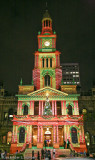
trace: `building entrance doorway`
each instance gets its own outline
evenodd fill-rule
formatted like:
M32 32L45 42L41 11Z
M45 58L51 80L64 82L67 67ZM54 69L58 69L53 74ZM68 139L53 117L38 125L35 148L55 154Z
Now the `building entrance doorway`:
M44 142L46 140L47 147L53 146L52 145L52 133L51 128L47 128L49 127L45 128L44 137Z

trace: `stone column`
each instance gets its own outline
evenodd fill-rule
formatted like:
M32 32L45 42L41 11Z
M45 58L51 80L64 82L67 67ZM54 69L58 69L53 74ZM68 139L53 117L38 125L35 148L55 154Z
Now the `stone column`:
M59 56L59 67L60 65L60 54Z
M54 69L55 65L55 58L52 58L52 66Z
M66 130L67 135L67 139L71 140L70 139L70 134L68 133L70 133L69 129L69 125L67 125L67 132Z
M66 101L63 101L63 115L67 115L66 110Z
M39 117L41 114L41 101L39 101Z
M42 57L40 60L41 65L40 63L40 66L42 69Z
M43 89L44 87L44 76L43 78Z
M31 115L32 115L32 101L30 101L30 104L28 114Z
M60 66L59 59L59 54L58 57L58 68Z
M58 137L58 125L57 128L57 144L59 142Z
M55 148L59 148L58 137L58 126L54 127L56 126L53 126L53 147Z
M34 115L34 101L30 101L30 110L29 115Z
M30 124L29 129L29 134L30 132L29 137L29 148L33 147L32 146L32 126Z
M72 107L72 110L73 115L76 115L76 105L74 100L73 104L74 102L74 111Z
M53 143L55 143L55 126L53 126Z
M48 58L48 68L50 68L50 58Z
M20 102L18 101L17 113L17 115L20 115Z
M39 142L39 125L38 127L38 133L37 138L37 142Z
M32 115L34 115L34 101L32 101Z
M56 67L58 67L58 55L56 55Z
M38 135L37 148L43 148L43 130L42 126L40 126L42 127L38 126Z
M43 127L41 125L41 144L43 141Z
M26 139L26 143L29 143L29 125L27 125L27 130Z
M40 112L39 111L40 115L39 113L40 117L42 113L42 101L40 101L40 108L39 106Z
M51 88L52 86L52 77L50 78L51 80Z
M55 116L57 116L57 111L56 100L55 103Z
M52 115L54 115L54 101L52 101Z
M19 127L15 126L15 141L17 144L17 128Z
M63 116L64 114L63 105L63 101L61 101L61 112Z
M44 65L46 69L46 58L44 58Z
M22 110L22 102L20 102L19 105L19 115L23 115Z
M80 139L80 143L82 143L82 126L80 124L79 128L80 127L79 133Z
M43 114L43 109L44 111L43 104L43 100L42 103L42 116Z
M64 127L64 139L67 143L67 128L65 124Z
M77 115L79 115L79 112L78 101L76 102L77 104Z

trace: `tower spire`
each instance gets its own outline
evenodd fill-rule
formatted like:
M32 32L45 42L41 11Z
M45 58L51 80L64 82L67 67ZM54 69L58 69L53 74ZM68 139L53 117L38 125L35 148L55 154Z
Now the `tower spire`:
M46 11L47 9L47 1L46 3Z

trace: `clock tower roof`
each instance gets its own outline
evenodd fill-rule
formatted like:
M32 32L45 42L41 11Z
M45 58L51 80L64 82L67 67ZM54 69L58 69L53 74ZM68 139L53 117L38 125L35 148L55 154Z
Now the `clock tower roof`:
M48 11L49 10L46 10L43 16L43 20L45 18L50 18L51 19L50 15Z
M42 21L42 34L52 34L53 33L52 30L52 20L49 13L48 14L48 10L46 10L43 16Z

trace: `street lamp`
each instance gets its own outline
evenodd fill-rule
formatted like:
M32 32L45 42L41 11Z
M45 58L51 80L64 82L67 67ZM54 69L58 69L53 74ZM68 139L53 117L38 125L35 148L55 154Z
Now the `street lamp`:
M88 155L89 153L89 147L90 143L88 141L87 143Z

